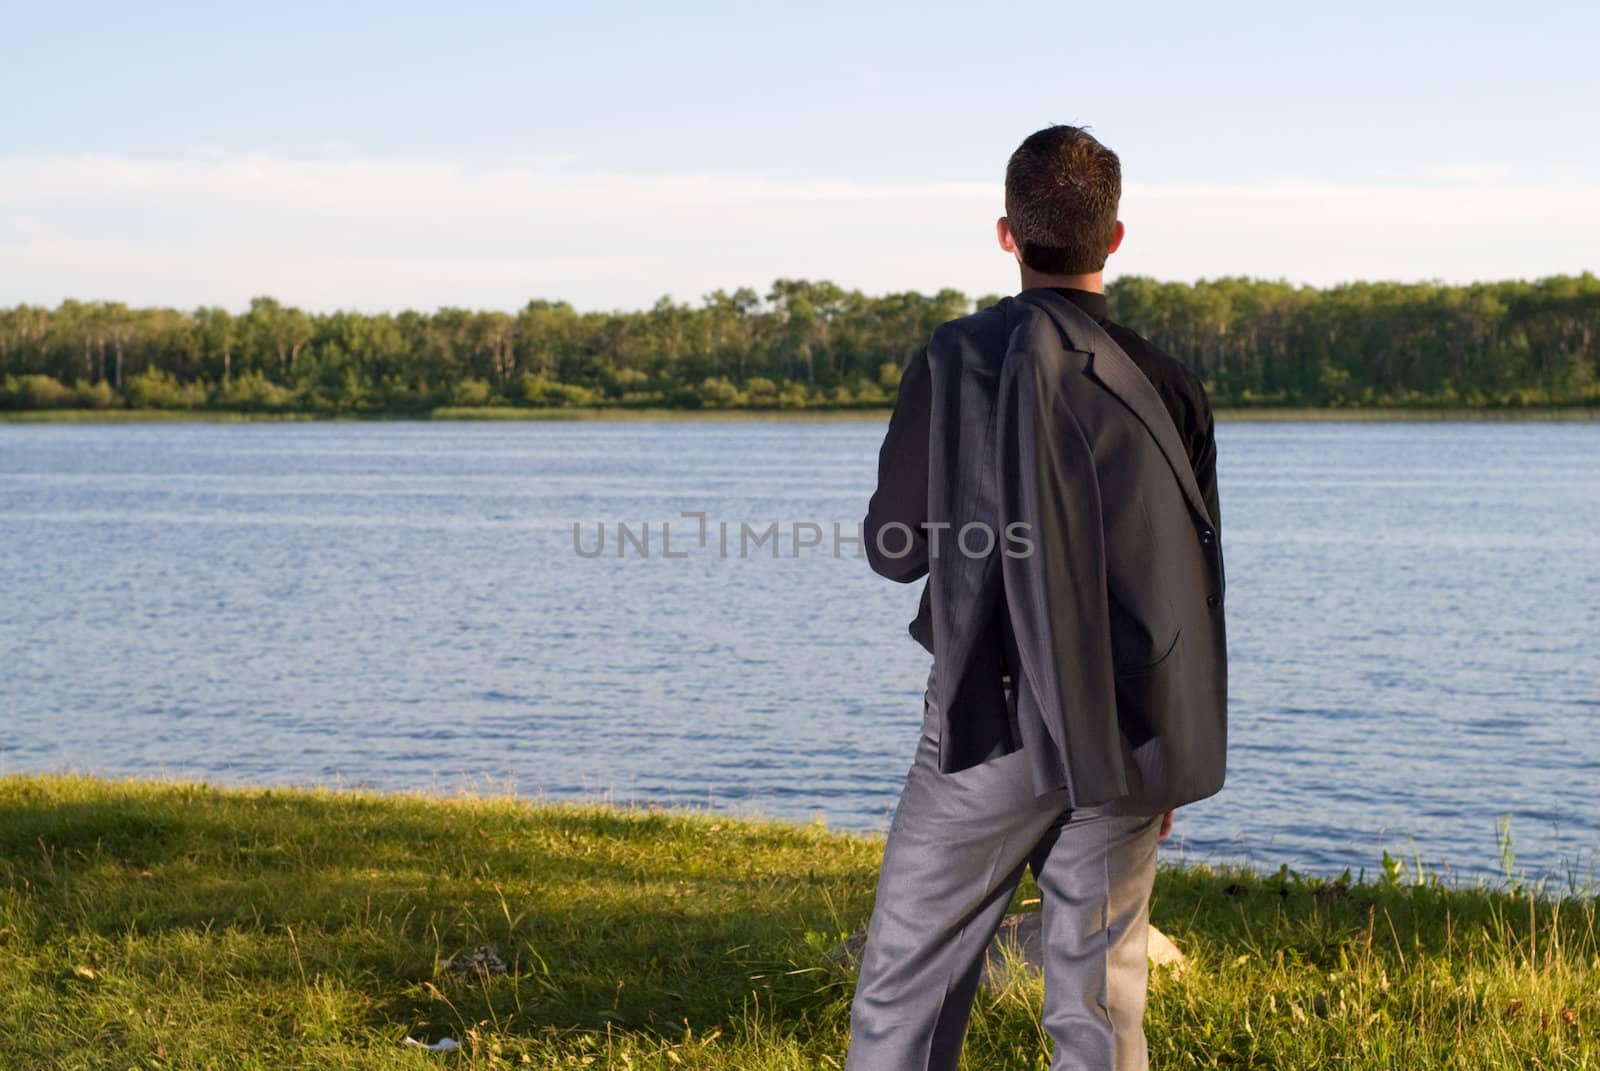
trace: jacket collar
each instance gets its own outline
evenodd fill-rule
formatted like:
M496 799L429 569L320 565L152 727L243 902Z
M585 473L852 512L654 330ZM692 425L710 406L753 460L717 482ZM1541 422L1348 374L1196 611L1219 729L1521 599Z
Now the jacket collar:
M1067 299L1100 324L1104 325L1109 317L1107 296L1102 292L1062 287L1049 287L1048 289Z
M1061 288L1032 288L1019 293L1015 299L1043 310L1059 327L1065 344L1088 355L1084 371L1118 398L1139 418L1164 454L1192 509L1215 527L1195 479L1192 466L1170 415L1151 382L1075 297L1069 297Z

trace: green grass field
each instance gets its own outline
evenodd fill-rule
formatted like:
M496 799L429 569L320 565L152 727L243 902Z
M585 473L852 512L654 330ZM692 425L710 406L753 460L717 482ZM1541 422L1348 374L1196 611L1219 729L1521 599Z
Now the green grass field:
M451 1067L792 1069L841 1067L846 1046L851 975L823 964L824 952L868 918L882 839L804 825L687 811L531 802L508 795L380 794L363 790L221 788L195 782L114 780L63 774L0 776L0 1068L398 1068ZM1152 916L1190 958L1182 974L1154 973L1147 1025L1155 1068L1600 1068L1600 965L1594 888L1454 888L1388 859L1373 883L1164 865ZM1028 980L978 998L964 1067L990 1069L1047 1067L1038 1017L1040 983ZM508 973L464 977L444 967L454 955L492 943ZM448 1054L403 1045L406 1035L430 1042L449 1034L464 1047Z
M0 423L35 424L215 422L219 423L306 421L361 421L410 420L566 422L577 421L727 421L744 422L814 420L885 422L889 409L791 409L787 410L723 409L621 408L592 407L546 408L495 406L475 407L441 407L419 412L380 412L360 414L241 412L217 410L85 409L0 410Z
M331 420L602 421L760 421L827 420L885 422L888 408L763 410L757 409L583 408L481 407L441 407L419 413L376 413L360 415L337 415L306 413L256 413L213 410L87 409L0 410L0 423L46 423L233 422ZM1219 408L1215 417L1222 422L1399 422L1600 421L1600 406L1587 407L1463 408L1392 407L1352 408Z

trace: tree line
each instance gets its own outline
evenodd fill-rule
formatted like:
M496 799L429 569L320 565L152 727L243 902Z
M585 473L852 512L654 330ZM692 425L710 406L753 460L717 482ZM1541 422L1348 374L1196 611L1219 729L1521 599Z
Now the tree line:
M421 413L443 406L750 408L875 407L891 405L903 367L939 323L993 303L997 294L972 299L955 289L870 296L825 282L780 279L764 295L751 288L713 292L693 306L663 298L646 311L580 312L564 301L532 300L516 313L445 308L429 313L308 312L259 296L246 310L133 308L118 303L66 301L53 309L22 304L0 310L0 408L158 408L345 413ZM1323 289L1241 277L1179 284L1135 276L1118 278L1106 288L1113 315L1189 365L1202 379L1217 406L1506 406L1600 404L1600 279L1584 275L1460 285L1357 282Z

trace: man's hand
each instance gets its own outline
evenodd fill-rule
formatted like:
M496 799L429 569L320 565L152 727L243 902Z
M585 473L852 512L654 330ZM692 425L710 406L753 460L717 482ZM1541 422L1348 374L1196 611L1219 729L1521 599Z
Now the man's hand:
M1170 810L1163 815L1158 836L1158 843L1165 840L1169 835L1173 827L1174 811Z

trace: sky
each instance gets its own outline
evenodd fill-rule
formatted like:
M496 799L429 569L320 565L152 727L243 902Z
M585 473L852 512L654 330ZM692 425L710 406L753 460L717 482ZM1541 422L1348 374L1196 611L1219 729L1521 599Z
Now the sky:
M1003 16L974 5L568 3L14 4L8 8L0 97L0 306L72 299L241 309L258 293L310 309L518 308L531 299L565 300L584 310L632 309L790 278L824 279L873 294L954 287L974 296L1016 290L1016 265L994 242L1006 157L1028 133L1055 122L1085 125L1122 158L1127 238L1106 271L1184 281L1238 274L1322 286L1357 280L1492 280L1600 270L1600 64L1600 4L1022 4Z

